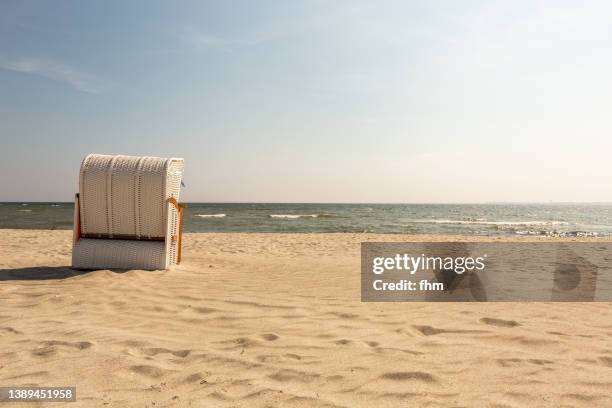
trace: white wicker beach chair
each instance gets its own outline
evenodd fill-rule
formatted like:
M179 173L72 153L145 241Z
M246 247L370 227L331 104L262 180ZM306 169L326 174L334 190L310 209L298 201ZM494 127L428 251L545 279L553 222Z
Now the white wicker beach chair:
M75 198L72 266L78 269L141 269L148 270L167 269L181 260L183 205L178 203L184 164L183 159L150 157L118 156L92 154L85 157L80 167L79 192Z

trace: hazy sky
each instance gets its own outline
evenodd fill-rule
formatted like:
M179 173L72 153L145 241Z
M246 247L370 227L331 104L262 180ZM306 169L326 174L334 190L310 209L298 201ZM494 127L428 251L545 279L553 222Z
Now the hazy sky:
M612 201L612 11L610 2L460 1L247 1L192 2L152 1L1 1L0 5L0 201L70 201L77 189L79 163L87 152L185 157L186 163L184 201L341 202Z

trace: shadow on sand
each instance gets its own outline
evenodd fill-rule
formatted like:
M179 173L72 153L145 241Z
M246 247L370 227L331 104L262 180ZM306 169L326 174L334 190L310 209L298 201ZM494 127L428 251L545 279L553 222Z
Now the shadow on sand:
M94 270L75 270L68 266L59 266L55 267L43 266L38 267L32 267L8 269L0 269L0 281L25 280L31 281L44 280L59 280L87 274L96 271ZM128 270L111 270L115 273L124 273Z

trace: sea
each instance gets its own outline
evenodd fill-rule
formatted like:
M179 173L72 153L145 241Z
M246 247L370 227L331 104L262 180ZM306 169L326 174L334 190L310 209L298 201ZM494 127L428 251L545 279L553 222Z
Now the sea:
M606 236L612 234L612 204L309 204L239 203L188 203L184 225L185 232L280 232L327 233L332 232L410 234L458 234L496 236L527 235L556 236ZM0 204L0 229L72 229L73 217L73 203L12 202Z

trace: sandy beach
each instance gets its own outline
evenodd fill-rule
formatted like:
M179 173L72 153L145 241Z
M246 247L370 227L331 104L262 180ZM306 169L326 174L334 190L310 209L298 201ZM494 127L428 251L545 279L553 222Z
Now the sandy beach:
M612 308L610 303L394 303L360 303L359 243L363 241L446 241L450 237L358 234L186 234L183 264L168 271L87 272L70 270L71 231L3 230L0 251L0 385L77 386L77 402L70 407L233 407L296 406L300 407L413 406L441 407L612 406ZM513 238L451 237L455 240L487 241Z

